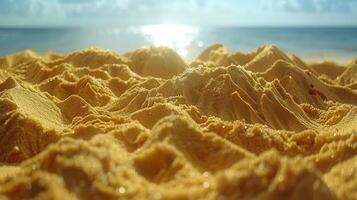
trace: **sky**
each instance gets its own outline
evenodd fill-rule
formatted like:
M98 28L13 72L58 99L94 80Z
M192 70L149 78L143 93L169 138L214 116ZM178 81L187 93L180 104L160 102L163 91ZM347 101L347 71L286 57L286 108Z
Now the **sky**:
M357 26L357 0L0 0L0 26L101 26L149 24L177 24L235 26Z

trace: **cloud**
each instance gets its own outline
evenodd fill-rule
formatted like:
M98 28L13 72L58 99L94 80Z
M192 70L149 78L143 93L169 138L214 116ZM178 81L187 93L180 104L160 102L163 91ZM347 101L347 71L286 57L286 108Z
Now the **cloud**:
M317 13L348 13L355 12L354 6L356 6L356 0L261 0L261 4L263 5L263 8L272 11L279 11L294 12Z
M143 12L151 12L155 15L155 12L165 13L180 13L183 15L187 12L195 12L197 13L206 12L208 8L210 11L214 11L218 9L229 9L233 11L232 4L237 8L235 9L242 7L237 4L245 4L243 0L236 1L232 0L221 1L219 0L0 0L0 15L11 16L17 15L28 16L43 16L47 14L50 16L91 16L95 15L100 17L103 16L117 16L123 14Z
M269 19L277 20L278 13L286 13L286 15L312 14L317 16L317 20L319 14L332 14L357 16L357 0L249 0L175 0L0 0L0 24L5 22L10 23L23 20L22 24L31 23L47 24L51 23L73 24L84 22L90 24L95 22L104 23L114 22L115 24L124 23L173 23L224 24L228 23L232 24L240 22L248 22L254 20L258 20L263 21Z

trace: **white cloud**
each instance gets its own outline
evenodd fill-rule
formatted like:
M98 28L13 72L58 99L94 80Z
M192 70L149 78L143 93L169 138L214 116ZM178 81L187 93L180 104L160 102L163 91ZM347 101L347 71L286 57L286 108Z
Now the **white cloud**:
M265 9L275 11L298 12L314 13L314 12L337 13L355 12L356 8L353 7L356 6L356 0L261 0L261 2Z
M92 23L96 22L101 23L108 23L111 21L117 23L156 23L161 22L211 24L231 24L243 22L247 24L256 20L264 23L269 23L268 19L278 20L271 23L279 23L285 19L278 19L278 17L285 16L277 13L285 13L290 16L294 15L297 16L301 14L315 15L315 20L318 20L319 15L352 15L357 17L357 0L248 0L146 0L15 0L0 0L0 23L14 19L25 21L31 21L41 23L60 23L64 24L82 22Z

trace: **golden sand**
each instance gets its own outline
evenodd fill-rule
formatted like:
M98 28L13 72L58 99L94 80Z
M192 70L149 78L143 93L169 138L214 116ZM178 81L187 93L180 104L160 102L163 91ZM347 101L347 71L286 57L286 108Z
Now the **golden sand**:
M0 58L0 199L178 199L217 199L221 200L240 199L357 199L357 59L342 67L332 62L308 64L296 56L285 54L275 46L263 46L250 53L231 52L219 44L207 48L194 62L187 63L171 49L162 47L148 47L121 55L109 51L92 48L65 55L51 53L43 54L27 51Z

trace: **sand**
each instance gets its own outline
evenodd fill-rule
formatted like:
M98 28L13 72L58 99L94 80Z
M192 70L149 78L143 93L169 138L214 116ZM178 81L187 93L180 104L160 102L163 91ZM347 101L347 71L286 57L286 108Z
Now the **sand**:
M120 55L106 50L91 48L69 54L41 53L26 51L0 58L0 199L203 199L229 200L234 199L357 199L357 59L345 65L339 65L333 62L307 63L294 55L287 55L275 46L262 46L250 53L232 52L217 43L209 47L193 61L188 63L172 50L165 47L147 47Z

